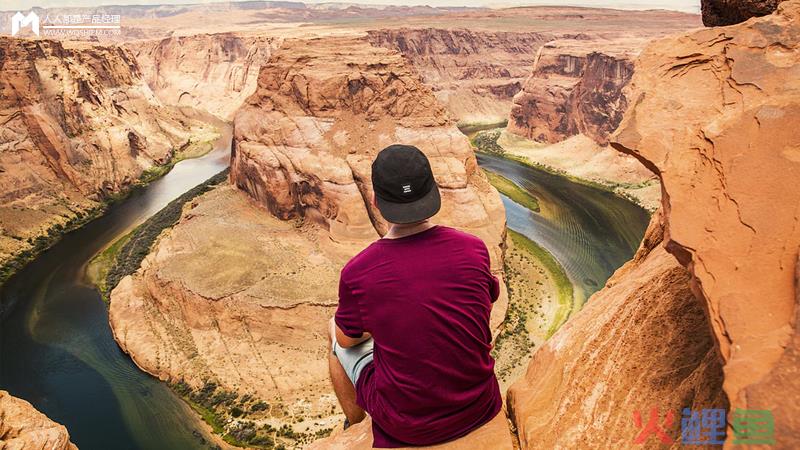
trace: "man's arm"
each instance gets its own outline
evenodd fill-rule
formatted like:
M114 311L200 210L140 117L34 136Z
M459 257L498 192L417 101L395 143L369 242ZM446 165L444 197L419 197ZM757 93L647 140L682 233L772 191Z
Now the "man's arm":
M349 348L358 345L367 340L371 337L371 334L367 332L363 332L361 336L357 337L353 337L347 336L335 322L333 317L330 322L331 329L333 328L338 345L343 348Z

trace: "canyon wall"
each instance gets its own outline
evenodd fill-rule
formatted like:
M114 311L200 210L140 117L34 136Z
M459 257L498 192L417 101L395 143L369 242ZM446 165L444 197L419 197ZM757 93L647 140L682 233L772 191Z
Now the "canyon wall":
M176 150L185 147L194 137L213 133L203 123L162 105L142 80L137 64L131 53L121 48L61 43L57 41L0 38L0 178L0 263L5 263L15 254L37 248L38 240L59 232L110 196L124 191L136 182L146 169L169 162Z
M627 104L622 88L628 83L633 73L633 61L639 49L647 41L643 39L620 39L612 41L592 40L587 36L582 39L558 40L547 43L539 51L533 64L530 76L526 79L520 92L514 96L508 124L508 131L544 143L556 143L576 134L583 134L602 144L606 144L610 133L615 130L621 120Z
M722 29L709 29L654 42L640 55L627 95L630 106L611 142L616 149L633 155L660 177L663 188L663 220L656 216L636 257L611 278L606 287L534 354L526 376L509 389L508 406L518 430L522 448L631 446L640 435L648 447L662 446L657 435L642 435L654 407L658 426L667 424L664 437L673 449L681 445L680 425L681 409L724 408L727 412L727 448L742 439L764 437L745 433L737 419L742 410L763 410L774 419L774 433L768 433L777 448L796 448L800 443L798 412L800 345L798 251L800 247L800 191L795 187L800 171L800 130L789 125L800 120L800 1L785 1L773 15Z
M65 427L50 420L43 414L37 411L30 403L12 396L7 392L0 390L0 450L15 450L36 449L59 450L77 450L76 446L70 442L70 437Z
M800 379L796 376L800 362L800 323L797 319L799 305L795 283L800 235L800 201L800 128L791 125L800 121L800 1L784 1L775 14L734 26L704 30L682 37L656 42L639 58L629 97L633 106L614 137L616 148L634 155L660 175L665 195L662 202L666 213L665 247L691 272L694 295L703 300L724 362L725 388L732 409L770 410L774 416L776 445L787 448L800 444Z
M225 120L231 120L236 109L242 104L243 100L254 92L260 67L268 60L271 54L280 44L281 38L253 35L241 35L233 33L174 36L159 40L129 43L124 45L133 52L142 70L144 78L161 101L169 105L188 106L207 111Z
M270 404L266 409L248 411L246 421L220 406L215 410L229 435L247 423L293 429L289 444L307 442L342 420L327 377L327 322L337 306L338 273L347 260L386 231L386 225L371 205L370 164L378 150L394 142L414 143L429 156L444 202L436 221L460 228L484 238L491 253L493 271L502 277L505 216L500 198L479 169L468 142L399 53L373 46L364 38L332 37L306 40L287 40L260 71L257 89L236 114L230 183L202 196L187 206L179 223L162 235L138 272L122 281L111 294L110 319L116 340L142 369L196 394L211 385L220 390ZM498 327L504 316L508 298L504 290L494 309L493 325Z
M458 121L466 123L501 122L507 118L513 96L521 89L523 81L529 75L537 50L545 42L553 38L549 35L531 32L500 32L457 29L423 28L419 29L399 28L368 31L368 38L374 45L386 47L400 52L417 70L426 84L432 88L438 100L445 105Z
M680 410L685 407L697 410L727 407L727 402L723 392L721 362L700 301L691 293L689 272L664 250L662 216L660 212L654 215L641 246L632 260L619 269L599 292L553 336L535 352L525 375L508 390L508 411L516 427L522 448L628 448L641 431L632 418L637 411L647 421L652 408L657 408L660 425L670 410L677 418L664 431L673 438L680 435ZM647 448L660 448L656 437L645 443Z

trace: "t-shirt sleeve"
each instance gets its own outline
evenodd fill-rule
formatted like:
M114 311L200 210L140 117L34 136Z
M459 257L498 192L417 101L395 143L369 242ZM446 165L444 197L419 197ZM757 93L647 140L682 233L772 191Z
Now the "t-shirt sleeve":
M500 290L500 286L498 278L490 272L489 277L490 275L490 288L491 302L494 303L499 297Z
M486 244L481 241L480 250L482 261L483 259L484 268L489 284L489 291L492 304L499 298L500 288L499 280L491 271L491 259Z
M362 336L364 332L360 309L357 301L354 297L351 290L343 279L340 277L339 288L339 301L337 310L335 314L335 323L342 331L346 335L353 338L358 338Z

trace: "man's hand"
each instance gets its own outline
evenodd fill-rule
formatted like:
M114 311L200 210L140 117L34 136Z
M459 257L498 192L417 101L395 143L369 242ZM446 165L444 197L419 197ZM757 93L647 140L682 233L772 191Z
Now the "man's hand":
M367 340L371 337L371 334L366 332L361 336L357 338L353 338L348 336L336 325L335 320L331 317L330 323L331 331L331 335L335 337L337 342L340 347L345 348L349 348L358 345Z

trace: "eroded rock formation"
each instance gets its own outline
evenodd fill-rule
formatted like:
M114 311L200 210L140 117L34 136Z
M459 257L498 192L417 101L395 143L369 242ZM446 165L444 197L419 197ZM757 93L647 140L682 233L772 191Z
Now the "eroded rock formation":
M772 13L783 0L701 0L701 6L703 23L707 26L721 26L737 24L755 16L764 16Z
M202 123L161 105L141 78L136 62L129 52L122 48L61 43L57 41L0 38L0 263L5 263L12 254L31 249L37 237L44 235L53 227L56 232L72 219L99 205L104 198L127 189L137 180L145 169L168 162L176 150L186 145L199 134L211 134Z
M428 154L442 192L443 208L436 220L482 236L489 246L494 271L501 275L505 215L500 198L478 168L471 147L433 95L398 53L374 46L362 38L332 37L307 40L287 40L260 72L257 90L236 114L230 186L220 187L194 201L174 228L164 234L136 274L123 280L111 294L110 318L116 339L140 367L164 380L183 382L196 391L213 382L228 392L265 400L271 407L246 417L255 423L292 426L304 439L341 421L327 377L326 323L337 304L338 271L349 258L386 231L386 225L370 205L370 164L377 151L394 141L414 144ZM493 323L498 326L504 316L507 299L505 292L495 307ZM230 430L241 418L225 424Z
M65 427L50 420L46 416L35 409L30 403L12 396L7 391L0 391L0 450L17 450L36 449L59 450L77 450L76 446L70 442L70 437Z
M656 213L634 258L615 273L603 289L591 297L590 301L535 353L525 375L510 388L508 394L509 412L516 426L522 448L627 448L642 430L634 423L633 414L638 411L646 424L652 407L658 409L658 423L662 425L669 411L675 419L666 431L673 440L680 435L680 409L726 408L727 404L722 388L721 362L701 302L691 293L689 273L662 247L663 227L660 213ZM646 447L658 447L659 441L653 436Z
M531 74L523 84L523 89L514 97L508 125L508 131L540 142L555 143L577 134L583 134L602 144L606 144L609 134L616 129L628 104L621 90L628 83L633 73L633 61L640 47L647 42L643 39L631 39L606 42L596 40L574 39L549 42L542 47L534 62Z
M273 37L230 33L202 34L188 36L175 36L154 41L125 44L134 54L142 70L144 78L158 97L166 104L191 107L205 110L229 121L244 99L254 92L260 67L268 60L271 53L280 44L281 39Z
M349 38L325 38L288 42L263 69L259 79L259 89L236 114L231 174L232 181L281 219L304 217L321 223L334 242L369 242L386 231L386 225L371 204L370 164L379 150L393 143L401 142L417 146L428 155L443 196L443 205L439 219L475 234L486 240L495 263L501 262L499 245L502 237L503 211L495 190L489 186L478 167L470 146L443 108L398 53L370 45L366 40Z
M550 40L553 36L530 32L497 32L460 29L423 28L419 29L401 28L369 31L368 36L373 45L383 46L399 51L421 75L424 82L433 89L436 96L459 121L467 123L501 122L506 119L512 98L521 89L523 81L529 74L537 51L543 43Z
M726 408L728 426L735 425L737 410L763 410L773 414L775 447L794 448L800 443L798 415L800 334L798 319L797 265L800 242L800 192L795 186L800 170L800 130L789 125L800 120L800 85L795 75L800 64L800 1L787 1L773 15L724 29L710 29L653 43L640 55L627 95L631 105L612 141L613 147L633 155L660 177L663 188L663 238L658 238L658 228L654 222L634 260L619 270L599 293L534 356L526 377L509 389L509 403L523 448L562 447L619 447L631 442L641 431L632 418L638 409L645 424L652 406L659 408L659 425L672 410L674 420L666 435L680 446L678 430L681 409ZM733 429L728 429L727 447L733 446ZM660 445L653 437L646 445Z
M800 244L800 193L800 129L795 126L800 120L800 1L783 2L775 14L727 28L707 29L682 37L660 41L650 46L638 61L629 96L632 106L614 138L616 147L637 157L659 174L664 190L665 246L691 273L694 293L704 301L725 365L725 390L733 409L771 410L775 417L775 436L778 446L795 447L800 443L798 356L798 303L794 276Z

